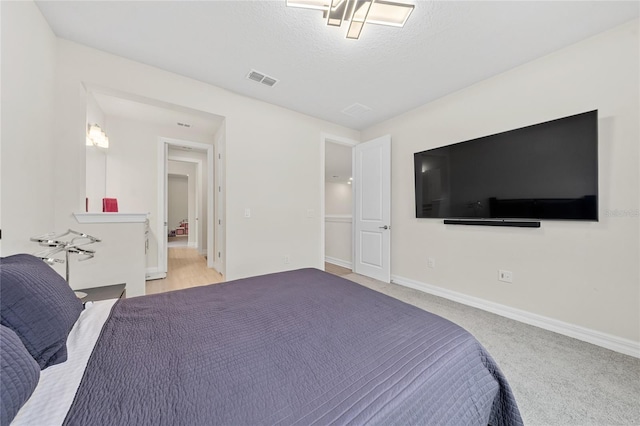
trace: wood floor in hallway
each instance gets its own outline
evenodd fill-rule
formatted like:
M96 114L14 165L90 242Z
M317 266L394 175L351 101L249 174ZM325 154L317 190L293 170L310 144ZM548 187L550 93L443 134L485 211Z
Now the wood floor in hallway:
M207 267L205 257L199 254L195 248L181 247L168 247L168 273L165 279L146 281L146 294L153 294L193 287L224 282L224 277L215 270ZM329 263L325 263L325 271L335 275L342 276L353 273L351 270Z
M224 282L224 277L214 269L207 268L205 256L199 255L195 248L181 247L170 247L168 250L168 271L166 279L146 281L146 294L153 294L192 287Z
M340 276L344 276L352 273L353 272L349 269L333 264L326 262L325 263L325 271L334 275Z

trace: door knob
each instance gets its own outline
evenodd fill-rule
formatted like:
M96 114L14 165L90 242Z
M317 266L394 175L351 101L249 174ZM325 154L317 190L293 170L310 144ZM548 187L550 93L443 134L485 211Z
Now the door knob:
M381 227L379 227L379 229L383 229L385 230L390 229L390 227L386 225L385 225Z

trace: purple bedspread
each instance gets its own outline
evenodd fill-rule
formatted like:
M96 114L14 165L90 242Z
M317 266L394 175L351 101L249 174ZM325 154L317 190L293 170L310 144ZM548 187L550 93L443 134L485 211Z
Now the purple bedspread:
M507 382L486 350L466 331L447 320L344 279L313 269L304 269L119 301L114 307L92 355L73 404L64 422L68 425L256 425L323 424L518 425L523 423Z

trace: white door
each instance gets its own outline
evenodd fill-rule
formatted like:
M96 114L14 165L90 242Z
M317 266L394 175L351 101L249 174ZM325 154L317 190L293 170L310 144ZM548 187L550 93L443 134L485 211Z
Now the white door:
M354 153L354 226L355 230L354 247L354 272L388 283L390 279L390 226L391 152L391 137L387 135L355 146Z
M159 274L166 276L168 269L168 196L168 152L169 146L167 143L163 143L163 192L164 196L162 210L163 208L163 230L162 239L164 243L162 248L158 248L162 250L162 261L159 265Z
M215 259L214 266L220 274L225 274L224 267L224 261L223 257L224 253L224 233L225 225L223 224L224 216L224 184L223 186L224 169L223 165L224 145L221 141L218 145L216 174L217 178L215 183L217 188L216 192L217 196L215 200L217 209L216 238L214 258Z

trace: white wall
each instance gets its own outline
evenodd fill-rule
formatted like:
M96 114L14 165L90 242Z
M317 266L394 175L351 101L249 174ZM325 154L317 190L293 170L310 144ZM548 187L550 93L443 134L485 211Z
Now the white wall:
M352 259L352 185L345 183L329 182L325 182L325 259L329 262L337 264L346 267L351 267Z
M2 190L3 256L23 252L32 253L38 251L38 247L29 241L29 237L53 231L59 233L71 228L101 237L104 241L91 246L97 252L95 258L84 262L73 260L70 266L70 285L75 288L126 282L129 296L144 294L144 244L142 224L78 224L71 212L83 212L85 208L85 143L87 112L83 88L79 85L74 87L74 96L82 100L77 109L62 112L56 110L59 100L57 65L58 42L36 6L31 2L0 2L2 23L1 27L2 81L2 169L1 184ZM70 114L77 120L72 133L78 142L77 149L72 152L61 150L59 142L70 135L66 132L61 132L59 126L60 115ZM75 199L74 208L65 208L64 213L57 214L61 199ZM73 179L63 182L57 177L71 166L76 172ZM55 268L64 277L64 264Z
M363 131L363 141L385 134L392 134L392 273L395 279L424 283L582 327L635 344L640 341L639 208L639 59L638 20L509 71ZM446 226L439 220L415 219L413 153L424 150L578 113L599 109L599 165L600 221L595 223L543 221L541 229ZM497 269L511 270L514 274L513 285L497 281ZM427 257L436 258L436 269L427 269ZM615 211L627 211L632 213L616 217Z
M325 213L328 215L352 215L352 185L346 183L332 182L325 182Z
M2 225L2 240L1 253L4 256L20 252L34 253L40 249L36 244L29 241L30 237L54 231L54 169L59 166L54 162L54 138L52 134L54 115L54 88L56 48L56 38L34 3L0 2L1 14L1 73L2 79L1 100L2 144L0 198Z
M97 86L215 114L226 117L226 278L230 279L307 266L322 268L324 255L320 250L321 226L319 213L310 219L306 217L307 210L320 211L320 178L323 174L320 165L320 136L322 132L353 139L359 139L359 132L259 101L235 94L213 86L63 40L58 40L58 93L56 105L56 146L60 155L55 177L57 205L56 212L57 223L68 223L70 212L82 209L85 195L84 129L86 101L81 89L83 81ZM136 154L156 158L156 151L141 150ZM156 175L154 166L140 177L146 179ZM252 218L244 218L244 208L251 208ZM285 265L282 258L287 254L291 256L291 264ZM114 123L110 122L110 138L115 134Z
M184 220L188 221L188 204L189 193L188 176L170 174L168 177L168 185L167 189L168 201L168 222L169 230L174 230L179 227L180 223Z

